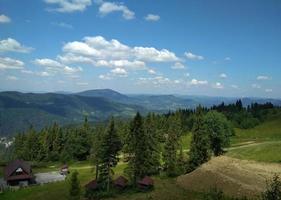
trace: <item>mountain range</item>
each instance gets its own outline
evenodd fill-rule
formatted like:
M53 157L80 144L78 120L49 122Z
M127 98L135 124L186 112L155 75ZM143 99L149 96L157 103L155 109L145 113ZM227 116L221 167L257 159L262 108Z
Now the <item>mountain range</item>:
M195 108L198 104L208 107L224 102L227 104L235 102L238 98L218 97L196 96L162 95L147 95L143 94L129 95L122 94L110 89L99 89L95 90L89 90L77 93L66 93L62 92L52 93L24 93L13 91L0 92L0 136L14 135L15 133L23 131L32 125L37 129L42 128L56 122L62 125L81 123L87 115L90 121L97 122L107 120L111 115L122 118L127 118L131 117L138 111L144 114L151 111L161 113L180 108ZM271 102L275 105L281 106L281 100L276 99L256 98L241 98L244 105L248 105L254 102L262 103Z

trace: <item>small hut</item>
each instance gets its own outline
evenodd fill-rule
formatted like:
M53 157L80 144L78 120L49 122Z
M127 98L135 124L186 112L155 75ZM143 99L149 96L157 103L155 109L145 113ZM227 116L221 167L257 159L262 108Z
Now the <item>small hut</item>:
M125 177L121 176L118 177L118 178L113 181L115 182L113 182L115 187L119 189L125 189L123 188L127 187L128 181Z
M26 162L22 160L14 160L7 165L4 170L4 179L7 183L7 184L12 186L16 185L25 186L34 182L34 178L32 173L31 166Z
M144 190L149 189L150 189L154 186L154 182L153 179L147 176L145 176L145 177L137 182L137 184L140 189L146 189Z
M60 170L60 174L62 175L66 175L70 173L69 170L68 164L67 166L66 164L62 166Z
M95 179L89 182L85 185L86 190L94 190L98 189L98 185L96 180Z

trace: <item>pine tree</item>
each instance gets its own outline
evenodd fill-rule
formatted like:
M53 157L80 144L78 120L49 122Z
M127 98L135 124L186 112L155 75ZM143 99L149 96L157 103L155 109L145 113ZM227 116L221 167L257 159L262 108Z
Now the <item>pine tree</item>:
M125 152L127 156L128 166L125 170L131 179L132 182L135 187L138 180L142 178L149 173L149 169L148 164L149 158L148 143L146 135L144 128L142 116L138 113L137 113L130 125L130 131L126 139L126 147Z
M193 170L202 164L208 161L210 157L210 146L209 139L204 119L203 111L201 106L199 106L196 111L194 122L194 126L193 127L191 145L189 155L189 170Z
M79 200L80 198L81 190L80 183L78 177L78 173L79 172L75 171L71 174L70 182L69 185L70 183L69 194L69 199L72 200Z
M105 187L108 193L109 192L112 179L113 172L112 168L116 166L118 163L118 153L121 149L122 148L120 139L115 128L114 119L112 118L109 123L109 125L106 131L102 137L100 146L99 151L99 159L100 163L99 172L99 181L104 189Z
M173 176L177 175L177 170L178 172L177 165L177 152L179 145L179 141L181 134L181 127L180 118L178 114L174 115L170 115L168 119L168 125L167 136L164 148L164 158L163 156L164 163L164 167L166 172L168 176Z
M156 129L155 118L154 114L150 113L149 113L147 117L145 118L144 123L145 137L147 148L146 146L145 154L147 158L147 160L144 164L144 168L146 169L146 175L150 175L157 174L159 170L160 164L160 160L161 154L160 156L161 151L160 142L160 138Z

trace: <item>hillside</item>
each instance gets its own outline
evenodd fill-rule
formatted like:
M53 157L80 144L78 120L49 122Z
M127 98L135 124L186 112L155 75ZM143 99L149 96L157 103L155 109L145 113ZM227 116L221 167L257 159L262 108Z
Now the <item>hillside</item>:
M38 94L30 93L8 92L0 92L0 135L11 135L18 131L22 131L32 125L36 128L41 128L55 122L62 124L78 123L83 121L85 115L88 115L91 121L99 121L106 120L110 115L128 117L133 115L139 110L144 111L144 109L138 106L121 104L117 102L113 102L101 97L87 97L75 95L69 95L50 93Z

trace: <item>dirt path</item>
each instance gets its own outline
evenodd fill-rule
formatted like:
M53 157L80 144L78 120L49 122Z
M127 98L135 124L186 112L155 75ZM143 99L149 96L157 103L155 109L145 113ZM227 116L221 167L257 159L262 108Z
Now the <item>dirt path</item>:
M276 174L281 175L281 164L262 163L253 161L241 160L232 158L225 156L220 156L213 159L196 170L191 173L178 177L177 182L180 186L190 190L201 191L205 191L210 189L216 187L222 190L227 194L231 196L247 196L252 197L258 195L265 190L266 186L266 181L272 178L273 175Z

